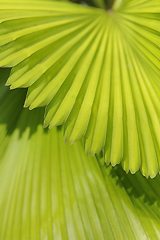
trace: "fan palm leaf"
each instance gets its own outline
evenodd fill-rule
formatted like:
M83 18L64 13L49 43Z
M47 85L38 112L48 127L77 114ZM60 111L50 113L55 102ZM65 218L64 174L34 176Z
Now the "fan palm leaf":
M0 67L13 67L7 83L12 88L28 88L25 106L31 109L41 106L46 106L45 119L44 125L51 128L60 125L64 126L65 138L72 142L83 137L86 153L98 154L102 151L105 157L105 162L114 166L121 162L126 172L130 171L134 173L140 169L143 175L153 177L160 171L160 140L159 136L160 128L160 109L159 105L160 99L160 64L159 60L160 56L159 46L160 40L160 2L155 0L148 1L134 0L115 1L112 10L107 10L80 5L74 3L45 1L19 2L9 0L0 2ZM97 1L96 5L101 6Z
M19 90L9 91L3 85L8 73L1 70L0 93L0 100L2 103L0 106L0 137L1 141L0 156L0 239L7 240L19 240L70 239L121 240L128 239L132 240L143 239L160 239L160 200L160 195L159 190L160 178L159 176L152 180L148 180L139 173L134 175L128 174L126 175L120 167L114 168L104 166L103 162L97 160L93 157L87 157L80 142L72 146L65 143L61 131L56 129L49 131L42 128L43 114L43 109L39 109L32 111L23 108L26 91Z

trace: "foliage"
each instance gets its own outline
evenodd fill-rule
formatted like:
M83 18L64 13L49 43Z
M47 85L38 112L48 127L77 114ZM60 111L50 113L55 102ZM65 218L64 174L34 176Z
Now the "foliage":
M154 177L160 172L160 110L159 106L160 98L160 84L159 80L160 72L160 2L156 0L118 0L114 1L98 0L76 1L30 0L0 0L0 114L0 137L1 141L0 152L0 214L2 222L0 226L0 240L89 239L116 239L160 239L159 175L153 180L144 178L141 174L147 177ZM122 166L111 168L120 162ZM12 91L5 87L5 81ZM65 143L64 139L74 144ZM51 130L43 129L43 125ZM22 106L29 107L30 111Z

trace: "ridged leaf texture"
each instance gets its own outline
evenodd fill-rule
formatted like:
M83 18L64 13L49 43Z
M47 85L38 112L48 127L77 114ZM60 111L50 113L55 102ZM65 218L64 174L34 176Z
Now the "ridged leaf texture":
M43 109L38 109L31 111L23 108L26 91L19 90L9 91L4 85L5 79L9 74L1 70L0 75L0 139L1 143L0 152L0 239L7 240L56 240L60 239L65 240L85 240L89 239L96 240L122 240L126 239L133 240L142 239L160 240L160 191L159 193L160 180L159 176L152 180L148 180L139 173L133 175L127 174L119 167L114 168L108 167L93 157L87 157L80 142L72 145L64 143L64 139L60 130L47 131L42 127L43 115Z
M94 154L103 153L107 164L115 165L121 162L126 172L130 171L134 173L140 169L143 175L153 177L160 171L160 140L159 136L160 128L160 83L159 79L160 73L160 2L156 0L128 0L116 1L112 9L106 10L68 2L36 1L22 1L16 2L10 0L4 1L0 0L0 67L13 67L7 83L12 88L28 88L25 106L31 109L42 106L46 106L44 125L50 128L63 124L65 138L71 142L83 138L86 152ZM96 2L97 6L103 6L104 1Z

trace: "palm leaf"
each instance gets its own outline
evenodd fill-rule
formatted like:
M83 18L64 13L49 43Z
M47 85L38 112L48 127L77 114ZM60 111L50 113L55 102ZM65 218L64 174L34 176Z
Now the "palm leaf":
M135 0L116 1L113 10L105 11L104 9L82 6L72 3L43 1L30 3L25 1L17 3L10 0L0 3L0 67L13 67L10 77L7 83L12 88L28 88L25 106L31 109L41 106L46 106L45 125L51 127L64 124L65 138L72 142L83 137L86 151L94 154L103 151L106 163L114 166L120 162L125 170L134 173L140 169L144 175L153 177L160 171L160 140L159 136L160 128L160 109L159 105L160 99L160 84L159 80L160 72L160 53L159 49L160 37L160 3L156 0L147 1Z
M7 240L19 240L70 239L121 240L128 238L132 240L143 239L160 239L160 195L159 191L160 177L157 177L153 180L148 180L139 173L134 175L128 174L126 175L120 167L113 169L110 167L106 168L100 161L99 164L94 157L87 157L84 153L81 143L77 143L72 146L65 144L60 130L47 131L43 129L41 122L43 121L43 109L31 111L22 109L26 92L20 90L8 91L7 88L2 86L5 80L5 73L1 70L0 75L4 78L1 79L0 94L2 103L0 106L0 137L1 141L0 158L0 239Z

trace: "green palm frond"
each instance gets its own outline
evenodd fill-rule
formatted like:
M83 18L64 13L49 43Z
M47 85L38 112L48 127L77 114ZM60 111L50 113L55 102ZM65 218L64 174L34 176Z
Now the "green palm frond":
M31 111L22 109L26 92L19 90L9 91L3 86L5 79L5 74L1 69L0 74L1 78L0 83L0 100L2 103L0 106L0 137L1 141L0 154L0 239L7 240L31 240L58 239L69 240L73 239L80 240L90 239L97 240L121 240L128 239L132 240L143 239L160 239L160 194L159 190L160 180L159 176L152 180L148 180L139 173L134 175L128 174L126 175L120 167L113 169L110 167L106 168L100 161L99 164L94 157L87 157L80 142L72 146L65 144L61 131L55 129L51 131L44 130L42 126L43 116L43 109L38 109Z
M156 0L147 1L131 0L115 1L112 10L107 11L103 9L80 5L75 3L42 1L22 2L17 3L12 0L0 2L0 67L13 67L7 84L14 88L28 88L25 106L31 109L41 106L46 106L45 125L51 127L64 124L66 138L72 142L83 137L86 151L94 154L103 151L106 163L114 166L121 162L125 171L134 173L140 169L144 175L153 177L160 171L160 140L159 136L160 128L160 109L159 105L160 99L160 83L159 79L160 73L160 3Z

